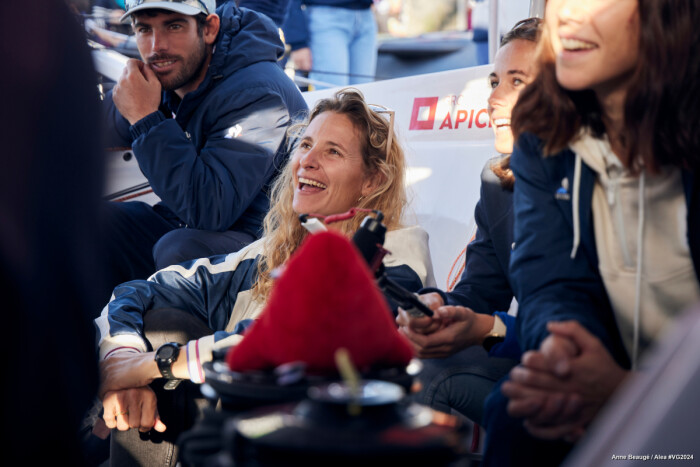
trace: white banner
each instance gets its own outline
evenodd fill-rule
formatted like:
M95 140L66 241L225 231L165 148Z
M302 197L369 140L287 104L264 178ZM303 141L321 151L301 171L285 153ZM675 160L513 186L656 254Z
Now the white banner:
M493 145L493 132L490 127L487 111L487 99L490 92L487 80L491 65L384 81L355 86L365 94L367 102L385 106L395 110L395 130L406 151L409 166L408 183L409 195L412 200L406 224L419 223L430 233L430 244L436 278L439 287L445 288L448 272L469 239L474 228L473 211L479 197L480 173L487 160L496 155ZM337 89L304 93L310 108L319 99L333 94Z

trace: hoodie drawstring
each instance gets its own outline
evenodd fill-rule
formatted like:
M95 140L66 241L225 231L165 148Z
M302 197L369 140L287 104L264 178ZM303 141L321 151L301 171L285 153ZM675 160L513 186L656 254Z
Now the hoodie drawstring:
M645 201L645 173L643 165L639 181L638 222L637 245L637 266L635 286L634 328L633 329L633 348L631 362L633 372L637 369L637 362L639 351L640 319L641 321L641 286L643 253Z
M580 241L580 230L579 207L580 190L581 168L581 157L577 151L575 159L575 167L573 189L572 209L573 215L573 224L574 232L573 245L570 257L574 259L576 255Z

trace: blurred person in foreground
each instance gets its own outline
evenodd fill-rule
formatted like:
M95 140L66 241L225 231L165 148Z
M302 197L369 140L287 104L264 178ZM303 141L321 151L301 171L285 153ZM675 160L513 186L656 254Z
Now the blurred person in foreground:
M482 422L484 401L495 383L506 374L520 357L515 327L515 317L507 313L513 299L513 292L508 272L513 236L513 187L515 180L510 167L510 155L513 149L513 136L510 129L511 112L521 92L534 78L533 64L540 19L531 18L519 22L503 38L488 80L492 91L488 101L488 110L495 137L495 149L502 155L488 161L481 174L481 195L474 214L477 227L475 238L468 246L464 273L452 291L446 293L437 289L423 289L421 299L437 312L433 318L412 318L402 310L396 320L402 333L411 341L418 356L424 359L424 368L419 377L423 387L416 397L421 402L448 413L453 409L478 423Z
M485 465L559 465L630 371L639 371L639 358L683 311L700 300L700 191L696 174L700 165L700 135L696 130L700 120L700 54L700 5L691 0L550 0L546 6L545 25L538 55L539 76L523 92L513 112L513 132L519 138L510 163L516 178L514 194L515 217L511 275L519 306L516 330L524 353L521 365L513 369L508 380L487 399L485 420L487 429Z
M96 291L101 285L103 269L100 254L98 215L103 179L103 162L96 154L100 153L97 81L83 34L63 1L38 0L30 2L1 2L0 7L0 59L3 64L0 87L3 105L0 111L3 146L3 165L0 176L0 292L8 353L4 361L4 400L0 413L7 426L1 439L4 457L26 465L52 465L58 462L67 465L84 465L78 439L79 426L96 393L98 380L96 359L94 355L94 329L89 320L102 299ZM48 417L60 421L62 428L45 430L41 422ZM18 18L31 18L32 31L28 35L26 24Z
M193 424L197 416L193 400L186 392L199 389L194 383L204 382L201 364L211 360L213 350L234 345L242 339L241 334L262 311L273 285L272 272L285 263L308 235L298 219L299 214L311 213L325 216L344 212L354 207L381 210L388 230L385 247L394 254L385 258L386 274L411 292L434 283L425 231L418 227L401 227L401 219L406 203L404 184L405 161L402 149L394 136L388 109L371 110L358 90L340 90L334 97L320 100L311 112L306 123L291 128L298 141L292 157L272 189L272 207L265 220L265 236L237 253L198 260L159 271L147 281L133 281L115 288L113 299L96 321L100 331L101 389L105 422L112 431L112 459L119 463L137 457L145 463L165 460L174 464L177 458L174 442L179 433ZM329 226L350 237L360 226L362 215ZM184 344L181 350L168 343L157 347L164 329L184 331L177 344ZM163 371L157 363L166 348L175 362ZM182 379L189 380L172 390L163 390L163 384L153 383L157 378L166 378L166 384ZM161 321L160 325L149 325L152 320Z

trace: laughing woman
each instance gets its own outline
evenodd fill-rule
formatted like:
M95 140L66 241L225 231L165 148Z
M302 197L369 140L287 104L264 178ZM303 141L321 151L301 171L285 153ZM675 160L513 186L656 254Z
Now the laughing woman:
M192 425L197 407L182 408L177 394L192 387L189 381L171 392L148 385L160 377L201 382L201 364L211 359L212 351L238 342L241 321L257 318L272 289L271 271L285 263L308 235L297 218L303 213L331 215L357 207L383 211L387 232L386 248L393 252L384 260L387 274L408 289L415 291L434 282L429 256L426 233L418 227L402 228L400 221L406 202L404 187L405 162L402 149L392 134L391 120L368 106L357 90L342 90L332 98L321 100L311 112L306 123L294 129L299 141L290 161L273 187L271 209L265 220L265 236L245 249L231 255L199 260L159 271L147 281L134 281L119 286L97 322L100 332L100 348L104 418L108 427L115 428L112 439L112 461L119 465L120 460L137 458L145 466L167 458L174 465L177 458L174 442L178 433ZM158 347L157 336L148 332L171 322L177 314L183 335L178 342L198 351L187 352L161 346L161 351L148 351ZM170 372L161 373L154 357L167 350L176 351ZM361 219L357 218L333 225L350 237L359 226ZM138 430L149 434L140 436Z
M475 238L468 246L464 273L452 291L446 293L436 289L425 289L422 298L436 312L433 318L411 318L401 310L397 319L401 331L413 344L416 355L424 359L424 367L419 377L424 389L415 396L420 402L447 413L456 410L478 424L482 423L483 402L495 383L505 375L521 356L515 333L515 318L507 313L513 299L508 269L513 239L513 187L515 180L510 167L510 155L513 151L513 136L510 130L511 112L525 86L534 79L533 61L537 46L536 42L541 19L530 18L518 22L503 38L488 82L492 90L488 100L489 117L494 129L495 149L502 155L489 161L481 174L481 195L474 214L477 230Z
M558 465L601 408L642 355L680 313L700 299L700 194L697 172L700 167L700 34L700 4L694 0L549 0L539 58L540 75L522 94L513 114L513 131L520 136L511 164L516 180L514 195L515 217L511 275L519 305L518 337L524 351L523 366L514 368L501 390L488 399L486 465Z

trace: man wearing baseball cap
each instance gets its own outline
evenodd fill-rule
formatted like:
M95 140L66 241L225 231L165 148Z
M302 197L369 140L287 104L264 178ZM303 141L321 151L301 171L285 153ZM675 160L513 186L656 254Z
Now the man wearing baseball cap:
M105 99L109 147L132 147L140 168L162 201L153 207L141 202L109 203L106 236L111 275L109 291L104 291L105 300L109 298L112 287L132 279L146 278L157 269L191 259L236 251L257 238L269 204L266 190L269 183L286 159L286 130L295 115L307 107L297 88L275 62L284 51L277 29L269 18L253 11L239 8L232 1L222 5L215 13L215 0L127 0L122 21L131 21L142 60L129 60L119 81Z

